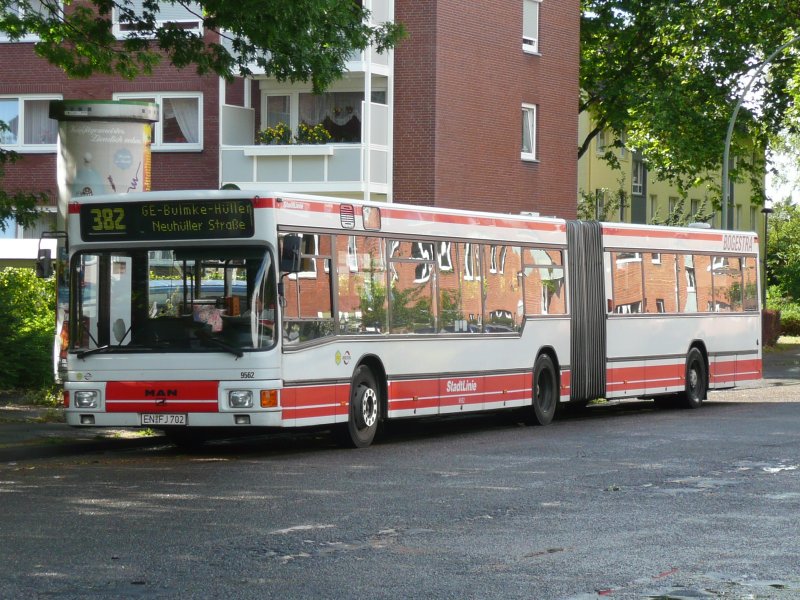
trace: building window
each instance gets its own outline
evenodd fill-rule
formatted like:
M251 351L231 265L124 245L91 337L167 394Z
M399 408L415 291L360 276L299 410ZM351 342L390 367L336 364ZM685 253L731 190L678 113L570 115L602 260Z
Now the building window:
M182 93L157 93L149 95L119 94L114 95L114 100L124 100L143 101L155 103L159 106L159 121L154 124L151 139L152 151L174 151L203 150L203 122L202 118L203 110L203 99L202 94Z
M14 239L21 236L21 227L17 223L14 217L12 216L6 218L3 222L4 228L0 226L0 239Z
M522 160L536 161L536 128L537 110L536 105L522 104L522 143L521 156Z
M291 97L288 95L267 95L265 99L266 109L266 127L274 127L280 123L290 126L291 120Z
M607 146L606 137L606 129L602 129L597 133L596 140L596 153L599 155L604 155L606 151L606 144Z
M1 14L23 18L32 14L38 14L47 19L61 18L63 11L63 2L60 1L56 3L51 1L39 0L27 0L27 2L9 2L5 5L5 9L0 11ZM25 42L37 41L40 39L38 35L29 34L21 37L14 41ZM0 41L10 41L10 37L6 31L0 32Z
M757 233L758 229L758 225L756 213L756 209L754 206L749 207L750 215L751 230Z
M673 215L678 207L678 197L670 197L668 201L668 211L667 218Z
M541 0L523 0L523 27L522 46L524 51L530 53L539 53L539 12Z
M639 196L643 195L644 191L645 174L644 161L634 158L632 174L632 194Z
M656 217L658 213L658 199L657 195L653 194L650 197L650 221L652 222Z
M173 3L167 2L159 2L159 11L154 14L155 20L155 27L160 27L167 23L175 23L179 29L186 30L201 36L203 32L203 22L202 18L203 10L202 6L196 2L177 2ZM127 15L118 8L113 8L113 34L119 39L127 37L136 33L135 25L131 23L131 19L140 18L143 14L143 0L131 0L129 6L126 2Z
M60 96L41 97L22 97L0 96L0 122L4 123L5 129L0 132L0 141L5 149L21 152L54 152L56 148L58 129L58 121L49 118L49 104L51 100L60 100Z
M362 107L364 98L364 92L328 92L323 94L301 93L299 95L299 124L304 124L312 127L322 124L331 136L331 142L348 143L359 143L361 139Z

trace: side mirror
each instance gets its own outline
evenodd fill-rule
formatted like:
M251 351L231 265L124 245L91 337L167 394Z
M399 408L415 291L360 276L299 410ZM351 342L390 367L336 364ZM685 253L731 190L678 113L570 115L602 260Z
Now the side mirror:
M51 250L47 248L39 248L35 268L36 276L40 278L46 279L52 276L53 270Z
M302 236L295 234L288 234L283 238L280 256L280 262L279 266L281 272L290 273L298 273L301 269L301 248Z

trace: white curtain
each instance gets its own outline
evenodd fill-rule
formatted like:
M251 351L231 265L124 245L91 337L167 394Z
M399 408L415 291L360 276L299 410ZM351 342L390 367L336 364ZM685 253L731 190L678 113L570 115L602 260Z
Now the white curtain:
M334 123L338 125L345 125L354 117L361 121L361 109L363 98L363 92L333 92L320 95L305 93L300 93L300 109L299 120L313 126L324 121L327 116Z
M194 98L165 98L163 104L165 120L171 117L176 119L182 134L187 143L199 143L199 128L198 99Z
M50 100L26 100L24 106L24 144L56 144L58 131L58 121L49 118L49 106Z

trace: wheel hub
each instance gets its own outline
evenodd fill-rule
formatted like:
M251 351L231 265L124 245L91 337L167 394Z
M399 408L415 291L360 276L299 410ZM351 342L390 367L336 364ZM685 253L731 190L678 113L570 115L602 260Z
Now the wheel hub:
M370 389L366 389L361 398L361 416L365 427L372 427L377 420L378 409L377 396L374 390Z

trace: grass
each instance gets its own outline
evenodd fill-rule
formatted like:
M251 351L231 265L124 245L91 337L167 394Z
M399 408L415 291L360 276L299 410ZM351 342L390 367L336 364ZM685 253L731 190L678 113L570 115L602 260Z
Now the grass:
M777 353L790 350L800 345L800 336L780 336L777 343L773 346L763 348L764 353Z

